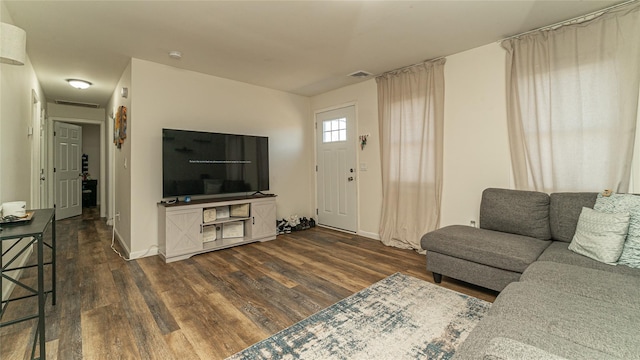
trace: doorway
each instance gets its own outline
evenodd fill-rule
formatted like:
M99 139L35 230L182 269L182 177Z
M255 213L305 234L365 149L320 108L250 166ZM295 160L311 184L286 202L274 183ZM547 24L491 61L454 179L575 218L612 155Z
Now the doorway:
M31 181L30 183L31 201L28 208L35 209L48 207L46 189L47 185L45 181L44 172L46 168L46 140L44 114L41 103L36 92L32 89L31 125L29 129L29 134L31 142Z
M104 121L73 118L54 117L50 117L49 125L51 123L50 140L49 164L56 164L53 136L53 129L57 123L61 122L81 126L89 125L94 128L99 127L99 139L93 140L99 144L99 154L91 156L90 160L94 165L98 163L99 173L91 173L92 179L97 179L97 193L96 193L100 217L105 219L107 212L106 180L106 148L105 144L106 138ZM49 181L50 186L49 191L52 205L59 206L55 203L57 196L54 184L56 181ZM49 178L54 180L53 166L49 166L47 173ZM80 176L77 178L82 180ZM81 171L77 175L80 175Z
M317 210L318 224L355 233L357 229L357 191L356 182L357 178L356 163L355 105L349 106L322 112L316 113L317 181Z

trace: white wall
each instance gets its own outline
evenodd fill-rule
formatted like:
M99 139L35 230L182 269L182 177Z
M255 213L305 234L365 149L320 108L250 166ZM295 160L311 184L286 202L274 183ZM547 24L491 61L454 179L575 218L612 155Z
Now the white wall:
M478 221L481 192L488 187L510 188L511 169L506 117L505 52L498 44L493 43L481 47L447 57L445 68L445 129L442 209L441 226L456 224L468 224L472 220Z
M308 98L234 81L132 58L131 77L129 127L127 143L131 144L131 154L128 165L131 172L131 256L136 257L157 252L157 204L162 198L162 185L161 128L171 128L268 136L270 154L270 192L277 195L277 216L282 217L291 215L310 216L313 208L312 179L312 124L308 121L310 108Z
M47 106L48 114L49 117L64 118L74 119L93 120L104 122L105 118L105 109L96 108L91 108L76 106L58 104L50 102Z
M358 234L379 240L379 228L381 212L382 198L381 170L377 107L377 86L374 78L363 82L338 89L311 98L312 117L310 121L312 124L315 120L313 113L329 108L351 103L356 103L357 135L369 134L368 143L362 151L357 145L358 164L357 168L358 194ZM366 165L367 171L360 171L360 164ZM315 181L310 191L315 194Z
M469 224L470 219L477 221L482 190L488 187L510 188L511 168L507 134L505 84L505 54L498 44L494 43L471 50L448 56L445 68L445 109L443 190L440 227L455 224ZM355 101L358 111L358 134L371 133L368 144L364 151L358 150L359 162L367 162L368 172L359 172L359 206L360 234L379 239L379 230L382 196L377 106L377 87L374 78L365 82L328 92L311 98L312 111Z
M28 136L28 129L32 124L32 89L43 103L45 98L28 56L25 65L21 66L0 64L0 203L17 200L24 200L30 205L32 201L30 185L32 153L31 153L33 136ZM13 24L12 19L4 3L0 3L0 21ZM2 297L7 298L12 285L9 281L2 281ZM4 263L15 256L15 249L2 258ZM26 257L21 257L14 265L21 266ZM3 246L5 250L11 245L11 241L4 241Z
M107 158L106 175L108 192L107 210L109 222L113 224L115 233L128 254L130 252L131 246L131 175L129 164L131 157L131 144L132 140L129 131L127 140L118 149L113 142L113 131L115 115L119 106L126 106L128 110L128 118L131 119L132 113L131 104L134 93L132 86L131 64L129 64L123 73L109 101L106 109L108 122L106 134ZM128 98L122 98L121 93L122 87L127 87L129 91ZM116 213L121 215L115 218Z

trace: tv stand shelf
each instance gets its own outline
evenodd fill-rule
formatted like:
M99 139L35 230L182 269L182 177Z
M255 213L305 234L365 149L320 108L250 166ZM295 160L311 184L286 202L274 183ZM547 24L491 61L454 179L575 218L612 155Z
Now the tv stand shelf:
M208 222L203 223L203 226L207 226L226 223L231 222L242 221L251 219L251 217L225 217L227 218L222 218L214 221Z
M159 252L167 263L185 259L198 254L259 241L268 241L276 238L276 196L242 196L236 197L194 200L188 203L180 202L172 204L158 203L158 216ZM249 216L228 216L205 222L204 214L207 209L217 208L227 208L236 205L249 206ZM210 236L215 234L215 239L205 236L205 232ZM228 232L223 232L223 227L228 227Z

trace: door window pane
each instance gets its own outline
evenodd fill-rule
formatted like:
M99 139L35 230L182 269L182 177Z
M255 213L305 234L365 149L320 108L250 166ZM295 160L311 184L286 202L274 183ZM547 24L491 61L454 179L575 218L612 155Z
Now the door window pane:
M331 142L346 141L347 137L346 128L346 118L342 118L338 119L328 120L323 121L323 142L326 143Z

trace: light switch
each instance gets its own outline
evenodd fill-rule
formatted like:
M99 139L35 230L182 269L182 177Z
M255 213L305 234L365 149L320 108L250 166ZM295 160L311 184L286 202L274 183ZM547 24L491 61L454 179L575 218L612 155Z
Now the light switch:
M368 169L367 163L363 162L361 162L360 165L360 171L367 171Z

